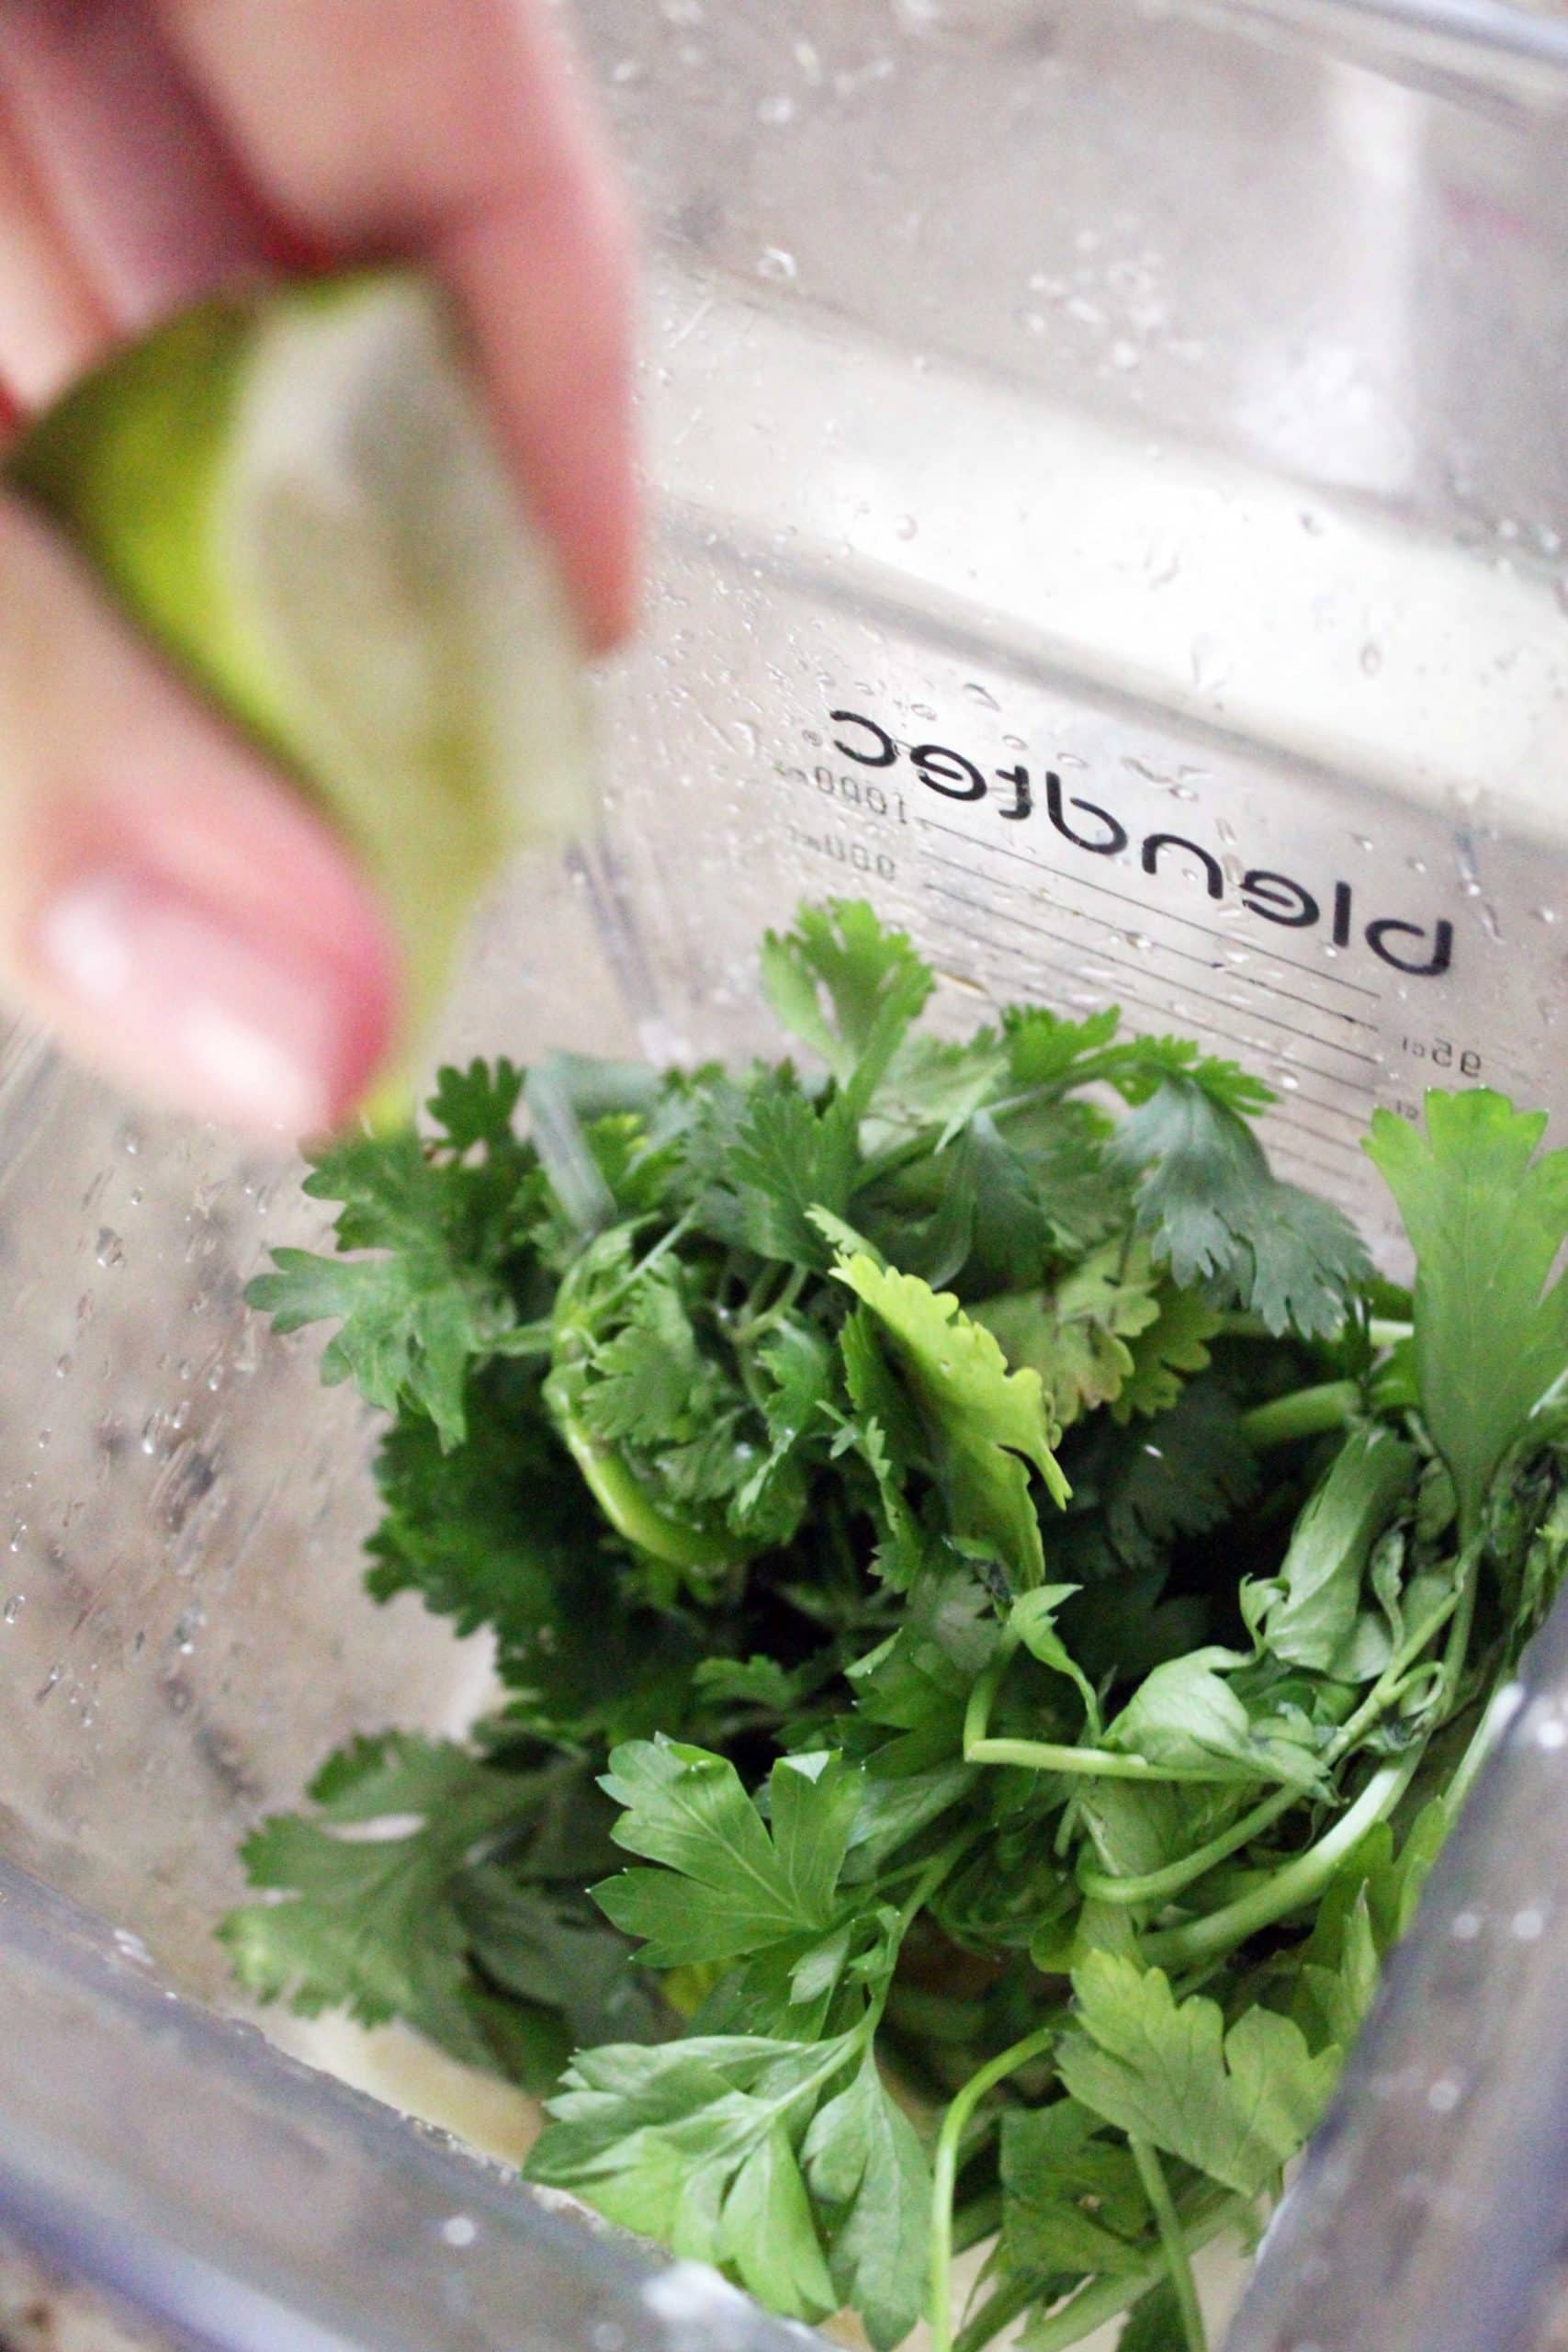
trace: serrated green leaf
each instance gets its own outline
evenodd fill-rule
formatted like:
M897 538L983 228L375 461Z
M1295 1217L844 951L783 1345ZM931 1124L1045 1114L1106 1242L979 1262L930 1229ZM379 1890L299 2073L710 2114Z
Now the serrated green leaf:
M1178 1402L1184 1383L1207 1369L1211 1360L1208 1343L1220 1328L1220 1316L1198 1289L1180 1287L1165 1278L1155 1287L1156 1317L1127 1342L1133 1363L1112 1405L1113 1418L1124 1424L1137 1417L1151 1418L1170 1409Z
M1043 1292L1012 1294L986 1301L974 1315L997 1338L1010 1366L1033 1369L1040 1376L1056 1430L1066 1430L1084 1415L1118 1399L1135 1367L1130 1340L1156 1321L1156 1276L1144 1250L1132 1264L1124 1240L1102 1245Z
M1140 2138L1243 2195L1254 2195L1303 2147L1333 2086L1342 2056L1336 2047L1313 2055L1293 2021L1260 2008L1249 2008L1227 2032L1219 2005L1196 1994L1178 2004L1163 1973L1110 1954L1095 1953L1073 1975L1077 2025L1058 2048L1059 2074L1070 2095L1114 2127Z
M1204 1283L1221 1302L1255 1311L1274 1333L1292 1329L1307 1336L1331 1336L1343 1322L1348 1292L1371 1271L1365 1248L1337 1208L1273 1177L1261 1145L1233 1107L1192 1075L1171 1072L1122 1121L1111 1149L1114 1161L1139 1173L1137 1223L1179 1284Z
M875 2352L890 2352L910 2331L921 2313L926 2291L931 2198L931 2170L914 2127L887 2092L869 2051L846 2089L818 2109L804 2141L803 2160L814 2199L829 2221L830 2266L835 2291L861 2315Z
M617 1928L646 1940L642 1957L649 1966L667 1967L736 1958L795 1937L821 1935L832 1924L835 1892L860 1796L860 1773L836 1758L825 1755L780 1758L771 1776L772 1835L728 1759L661 1736L618 1747L601 1785L625 1811L612 1832L618 1845L665 1867L625 1871L594 1889L595 1898Z
M1416 1257L1415 1358L1423 1418L1455 1484L1463 1532L1474 1532L1489 1487L1506 1453L1526 1435L1535 1416L1568 1382L1568 1280L1549 1280L1568 1233L1568 1148L1539 1153L1548 1116L1518 1113L1500 1093L1480 1089L1460 1094L1430 1091L1425 1100L1426 1134L1383 1110L1375 1113L1365 1148L1392 1191Z
M1044 1565L1040 1531L1029 1490L1029 1469L1037 1470L1055 1501L1066 1502L1068 1489L1050 1446L1050 1432L1039 1375L1031 1372L1010 1373L995 1338L965 1316L951 1294L935 1294L919 1279L880 1269L863 1256L839 1262L834 1272L872 1312L886 1335L912 1402L921 1420L956 1534L991 1543L1024 1587L1041 1582Z
M847 2034L819 2044L756 2036L695 2036L664 2046L611 2045L578 2055L546 2109L549 2121L525 2165L528 2178L571 2191L620 2225L660 2240L679 2256L720 2265L788 2316L814 2319L833 2309L835 2295L795 2152L818 2106L862 2054L861 2036Z
M242 1851L249 1881L270 1898L229 1913L220 1930L241 1984L263 2002L281 2001L306 2017L340 2007L367 2025L401 2017L470 2064L493 2067L496 2057L466 1957L471 1939L458 1902L460 1876L502 1833L525 1830L542 1803L539 1779L495 1770L457 1747L396 1734L355 1741L328 1760L312 1785L313 1815L273 1815L250 1835ZM386 1822L391 1835L344 1834Z
M781 1024L826 1060L853 1116L863 1116L912 1022L923 1008L935 981L906 934L886 928L865 901L838 899L821 907L803 907L788 934L767 933L761 954L763 992Z

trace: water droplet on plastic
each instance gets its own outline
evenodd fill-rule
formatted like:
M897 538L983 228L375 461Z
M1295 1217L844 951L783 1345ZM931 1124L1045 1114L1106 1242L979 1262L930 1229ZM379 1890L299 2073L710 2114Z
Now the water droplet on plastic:
M964 684L964 692L968 699L985 708L995 712L999 710L1000 706L987 688L978 682L971 681Z
M771 246L765 248L757 265L758 274L773 282L793 284L798 279L798 267L795 255L784 249Z
M1359 666L1364 674L1371 676L1377 675L1382 665L1383 657L1381 646L1374 641L1369 640L1361 646L1359 656Z
M106 1227L99 1229L95 1252L97 1264L106 1270L117 1267L123 1263L124 1252L121 1238L110 1228Z
M6 1625L13 1625L17 1622L24 1605L25 1596L18 1593L9 1596L0 1612L0 1621Z
M1119 372L1129 372L1139 367L1141 355L1135 344L1124 339L1119 339L1111 344L1108 355L1111 367Z
M140 1966L150 1968L153 1966L152 1955L143 1940L132 1931L118 1926L112 1932L112 1939L117 1951L124 1957Z
M468 2247L475 2242L479 2233L477 2224L468 2215L458 2214L450 2217L442 2223L441 2234L446 2244L457 2248Z
M1556 910L1549 905L1537 907L1533 911L1535 919L1546 925L1554 925L1558 918Z
M759 102L755 110L757 121L768 127L783 127L793 119L796 111L795 100L788 93L777 93L765 97Z
M895 534L901 541L912 541L918 535L919 526L916 517L906 513L898 517L895 525Z

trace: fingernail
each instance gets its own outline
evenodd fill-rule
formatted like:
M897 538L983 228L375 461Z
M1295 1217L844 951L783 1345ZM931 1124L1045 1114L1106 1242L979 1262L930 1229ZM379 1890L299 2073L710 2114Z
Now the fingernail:
M104 869L70 879L45 906L34 925L33 955L76 1045L130 1087L173 1108L245 1127L299 1136L322 1132L343 1115L370 1073L365 1024L346 975L324 958L254 936L159 877Z

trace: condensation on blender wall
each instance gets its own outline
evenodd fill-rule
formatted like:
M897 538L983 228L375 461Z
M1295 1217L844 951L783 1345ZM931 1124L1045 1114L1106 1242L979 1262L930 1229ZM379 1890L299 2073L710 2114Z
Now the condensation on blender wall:
M993 48L1015 45L1035 48L1048 41L1056 11L1053 0L892 0L894 17L901 29L919 39L956 46Z

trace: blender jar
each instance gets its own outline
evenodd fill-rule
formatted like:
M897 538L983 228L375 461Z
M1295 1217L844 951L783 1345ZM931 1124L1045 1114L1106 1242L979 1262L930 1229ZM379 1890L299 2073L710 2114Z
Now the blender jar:
M1358 1142L1371 1106L1414 1109L1424 1083L1485 1082L1562 1112L1568 1083L1556 1030L1568 997L1568 851L1560 817L1568 685L1568 21L1480 0L1258 0L1247 6L1109 0L580 0L588 65L612 114L649 231L644 406L659 526L646 630L604 689L605 830L562 868L522 869L481 925L442 1051L729 1053L766 1038L752 979L758 935L805 895L862 894L909 929L941 973L946 1019L969 1025L994 1002L1122 1003L1134 1027L1179 1030L1250 1064L1280 1095L1264 1130L1280 1168L1340 1200L1386 1254L1389 1214ZM0 2045L0 2225L185 2337L205 2342L665 2341L773 2333L736 2299L680 2290L650 2303L628 2257L206 2013L228 1999L213 1924L239 1894L238 1839L352 1729L460 1725L482 1694L487 1662L404 1601L377 1611L357 1594L372 1432L348 1393L318 1388L311 1340L275 1340L241 1301L268 1248L321 1235L294 1169L243 1159L226 1139L129 1111L18 1031L0 1054L0 1246L14 1306L0 1352L0 1972L18 2027Z

